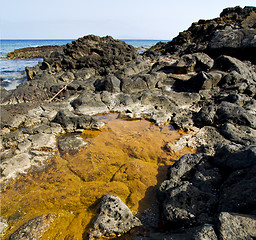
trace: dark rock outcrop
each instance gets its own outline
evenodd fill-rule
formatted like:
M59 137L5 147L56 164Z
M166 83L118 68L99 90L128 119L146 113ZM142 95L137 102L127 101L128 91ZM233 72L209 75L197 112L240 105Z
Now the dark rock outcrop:
M41 46L37 47L31 47L19 49L14 50L14 51L7 54L7 58L10 59L23 59L40 58L44 58L49 56L52 52L57 52L55 51L61 52L63 47L64 46Z
M200 20L197 22L193 23L189 29L182 32L170 42L163 44L159 44L151 49L167 54L176 54L180 56L186 54L198 52L204 52L213 57L217 57L218 55L223 54L236 57L243 60L249 60L255 63L256 62L255 53L255 41L254 36L256 32L255 25L256 27L256 7L236 7L234 8L228 8L223 10L219 17L211 20Z

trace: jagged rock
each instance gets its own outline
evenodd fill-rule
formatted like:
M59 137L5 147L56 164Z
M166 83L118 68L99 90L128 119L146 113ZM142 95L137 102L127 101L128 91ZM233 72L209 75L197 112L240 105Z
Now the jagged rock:
M225 123L224 125L220 127L220 133L227 139L228 139L233 142L240 144L248 145L252 144L256 144L256 130L251 128L247 126L244 126L234 125L230 123Z
M23 240L42 239L43 234L46 232L49 227L51 223L54 219L55 215L51 214L47 214L49 215L42 215L33 219L32 219L25 223L17 230L12 234L9 237L10 240Z
M222 75L221 74L213 73L207 73L202 71L195 76L190 78L190 79L183 84L185 87L194 91L199 92L200 90L204 90L211 89L217 86L222 77Z
M180 180L180 178L188 172L194 167L202 160L203 156L202 154L196 154L190 155L192 154L188 154L183 156L178 160L180 161L175 162L169 170L168 173L168 178L174 181L176 181Z
M104 123L99 121L92 117L88 115L84 115L78 116L71 112L66 110L63 111L59 111L53 121L58 123L68 132L72 132L76 131L80 129L96 129L98 130L103 128L104 127Z
M220 239L223 240L228 240L232 239L236 240L241 239L246 239L251 240L255 239L256 235L256 221L255 216L245 215L233 213L226 212L222 212L219 216L220 225L219 227Z
M193 119L195 124L198 126L210 126L214 124L215 118L217 107L216 105L208 105L210 106L205 106L201 108L199 112L195 115L194 119Z
M256 117L252 114L251 114L242 107L236 104L234 104L227 102L223 102L218 106L218 110L216 112L216 122L219 123L229 122L241 125L248 126L252 128L256 129Z
M109 113L109 110L107 106L102 102L100 93L93 93L91 94L84 92L78 97L71 102L71 106L75 109L75 113L76 113L79 115L83 114L86 115L93 115L101 113Z
M193 238L193 240L218 240L218 238L216 234L212 225L205 225L201 227L200 227L194 235Z
M225 72L229 72L230 73L234 71L238 73L240 76L240 78L252 80L256 81L256 74L254 70L249 66L245 63L233 57L223 55L214 60L214 68Z
M250 214L256 211L255 205L256 207L256 188L255 184L256 178L256 164L248 168L240 169L235 171L231 173L227 180L222 184L220 191L219 207L219 211L235 212L237 213Z
M120 86L121 82L117 77L109 75L102 79L100 79L94 83L96 91L103 91L116 92L120 92Z
M139 219L133 215L129 209L122 201L119 197L111 195L105 195L102 199L100 205L98 209L98 214L93 224L93 229L88 232L89 238L90 239L100 238L104 236L105 237L114 237L119 236L129 231L130 229L141 225L141 223Z
M26 136L21 132L23 131L18 130L17 131L13 131L8 134L4 135L2 141L3 147L8 148L18 147L17 146L18 144L24 140Z
M214 63L213 59L210 58L207 54L203 53L196 53L192 54L187 54L182 56L177 62L170 66L172 67L174 71L173 73L180 74L186 74L190 72L208 71L209 70L213 67Z
M255 43L254 39L255 31L255 23L256 7L236 7L234 8L230 8L224 9L219 18L215 18L210 20L200 20L194 23L186 30L182 32L170 42L163 44L158 44L157 46L153 46L149 51L158 51L165 54L173 54L181 56L181 55L199 52L203 52L215 58L220 55L230 55L243 60L249 60L255 63Z
M233 171L235 170L247 168L256 165L256 146L251 145L243 148L239 149L239 151L232 152L232 147L228 145L226 145L218 150L215 157L215 163L217 163L220 168L223 168L229 171Z

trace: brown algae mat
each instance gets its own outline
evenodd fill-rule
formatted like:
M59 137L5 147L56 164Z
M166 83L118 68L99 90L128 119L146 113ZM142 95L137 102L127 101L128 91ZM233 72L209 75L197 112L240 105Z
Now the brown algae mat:
M185 134L174 130L170 125L159 127L145 120L128 121L117 118L117 114L109 114L97 117L106 123L106 128L102 131L85 130L81 135L89 144L75 154L66 154L55 157L43 171L31 172L10 183L1 193L1 215L7 218L10 226L7 232L6 237L29 219L45 214L51 213L55 216L48 229L43 235L43 239L83 239L87 232L96 213L97 206L102 196L106 194L112 194L120 197L134 213L140 214L145 210L151 208L156 201L156 191L160 183L165 180L168 166L184 154L196 151L191 149L184 149L177 154L167 152L164 148L167 142L174 142Z

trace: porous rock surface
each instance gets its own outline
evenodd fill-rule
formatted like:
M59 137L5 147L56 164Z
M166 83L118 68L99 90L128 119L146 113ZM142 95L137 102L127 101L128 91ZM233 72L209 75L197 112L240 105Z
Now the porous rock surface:
M110 237L119 236L130 230L130 229L141 225L141 223L139 219L133 215L129 208L127 207L119 197L111 195L105 195L102 199L100 205L98 209L98 214L95 219L93 225L93 229L89 231L89 239L93 239L103 237L101 236Z
M159 224L151 225L143 224L144 234L133 237L137 239L255 239L256 173L255 147L256 141L256 112L255 19L255 7L236 7L223 10L219 18L208 20L201 20L166 44L160 43L141 55L131 46L109 37L86 36L63 47L63 51L53 52L34 68L26 68L28 81L22 83L16 90L8 91L1 90L1 167L2 182L6 184L20 175L46 168L49 160L60 151L64 154L69 152L68 145L74 146L75 151L87 144L80 138L62 136L63 133L76 134L84 129L102 129L105 124L91 116L100 113L118 112L120 117L126 119L147 119L158 125L172 123L175 127L188 133L175 142L166 143L166 151L177 153L184 147L197 149L196 153L182 156L175 164L169 167L167 178L161 185L158 191L158 201L160 212ZM98 218L94 223L94 228L89 235L93 238L123 234L133 227L140 225L140 221L132 215L128 219L123 219L123 210L117 209L110 204L117 202L122 206L118 198L109 195L103 199ZM63 88L53 100L49 100ZM25 224L33 226L32 220ZM122 226L127 222L128 229Z

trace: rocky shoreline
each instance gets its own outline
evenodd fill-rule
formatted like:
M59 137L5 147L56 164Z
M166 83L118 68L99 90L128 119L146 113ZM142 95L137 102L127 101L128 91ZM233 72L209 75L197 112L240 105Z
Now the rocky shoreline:
M37 47L30 47L19 49L14 50L13 52L9 52L7 55L7 59L25 59L38 58L42 58L46 57L52 53L52 52L61 51L63 47L64 46L39 46Z
M59 155L58 151L81 150L86 144L81 138L73 137L57 139L64 134L71 134L88 130L102 130L105 124L93 115L117 112L122 119L146 119L159 126L170 123L176 128L187 133L175 142L169 142L163 148L171 153L177 153L184 148L198 149L195 154L186 154L169 167L166 180L161 183L157 193L159 213L150 220L151 215L146 213L143 219L136 218L119 197L108 194L103 197L96 217L89 232L81 233L81 239L95 239L103 237L118 237L136 226L144 230L127 238L139 240L156 239L224 239L256 239L256 72L255 59L256 7L235 8L224 9L218 18L210 20L200 20L168 43L159 43L141 55L133 47L111 37L85 36L44 57L44 61L35 67L26 69L28 81L24 82L15 90L9 91L1 90L1 181L4 194L11 188L12 183L21 176L42 171L51 164L49 160ZM0 231L5 239L42 239L48 228L55 226L57 217L55 212L46 212L27 221L17 229L12 229L13 216L3 215L0 219ZM62 239L76 239L67 233Z

